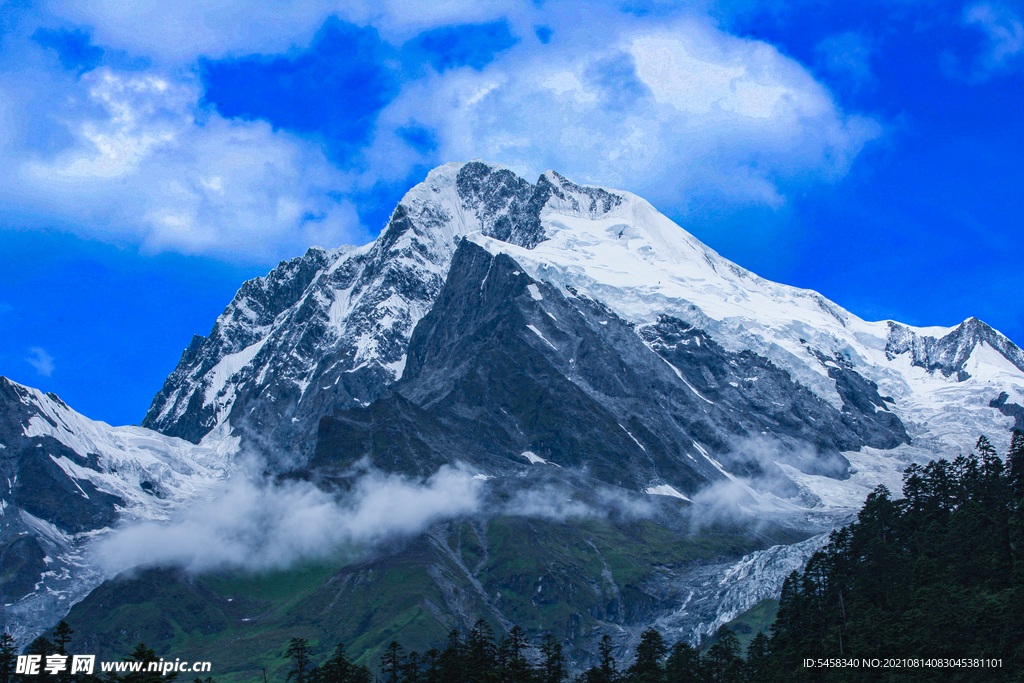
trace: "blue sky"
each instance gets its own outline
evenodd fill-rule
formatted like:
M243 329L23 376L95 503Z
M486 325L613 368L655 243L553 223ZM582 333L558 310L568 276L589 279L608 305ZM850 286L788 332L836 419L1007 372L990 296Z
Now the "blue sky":
M400 196L436 164L480 158L504 164L531 179L550 167L577 181L633 190L724 255L768 278L817 290L863 318L951 326L973 314L1024 343L1024 297L1020 297L1024 134L1024 5L1020 2L713 2L451 0L444 3L276 1L0 0L0 374L58 394L79 412L116 424L137 423L194 333L206 334L241 282L314 245L362 244L376 236Z

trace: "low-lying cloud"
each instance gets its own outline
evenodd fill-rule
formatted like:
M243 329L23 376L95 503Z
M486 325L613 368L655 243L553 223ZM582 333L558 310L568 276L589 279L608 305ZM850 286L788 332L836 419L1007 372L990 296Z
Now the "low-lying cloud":
M417 532L442 519L475 513L481 506L481 480L465 469L445 466L425 481L371 471L363 475L342 499L301 480L277 483L238 475L211 498L184 508L168 522L149 521L124 527L97 541L92 550L96 563L111 574L137 567L180 566L194 572L233 567L254 570L282 569L300 561L328 557L348 549L357 552L374 543Z
M632 518L645 517L653 514L655 507L649 501L620 489L613 489L603 486L598 486L587 494L586 501L579 496L579 492L566 485L548 484L518 491L513 494L510 500L501 507L501 513L512 516L533 517L561 521L573 518L595 518L604 519L614 514Z

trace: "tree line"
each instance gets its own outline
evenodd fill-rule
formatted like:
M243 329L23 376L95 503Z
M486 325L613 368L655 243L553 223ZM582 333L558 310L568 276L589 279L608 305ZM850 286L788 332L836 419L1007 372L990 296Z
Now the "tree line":
M568 663L562 645L553 634L545 634L536 646L529 642L522 628L515 626L498 640L486 620L479 620L464 637L457 628L451 631L443 648L432 648L421 654L414 651L406 653L398 642L392 641L380 657L378 677L373 678L367 668L348 665L344 675L311 667L308 640L293 638L286 653L293 663L287 675L287 683L465 683L566 683L570 680ZM577 683L655 683L696 682L727 683L754 680L760 675L764 657L741 658L738 638L729 628L720 629L715 643L702 653L685 641L677 642L670 648L656 628L649 628L643 632L633 661L624 667L613 657L613 640L605 634L599 642L599 663L573 679ZM760 633L748 649L748 653L764 650L768 638Z
M760 683L876 681L1002 681L1024 683L1024 432L1014 430L1005 460L983 435L970 454L908 467L904 473L903 498L895 499L884 485L871 492L853 523L833 532L824 548L811 557L802 572L794 572L784 581L778 613L768 633L758 633L742 654L735 634L723 627L711 646L700 652L684 640L669 646L655 628L644 631L632 662L616 662L608 635L599 642L599 663L576 677L573 683ZM561 645L553 635L545 635L533 661L526 657L527 646L522 629L515 628L496 642L486 622L480 621L464 639L454 630L443 650L404 654L399 643L391 642L381 659L379 680L388 683L562 683L569 678Z
M883 485L870 494L854 522L832 534L828 545L810 558L802 573L794 573L785 581L769 647L770 668L777 680L839 682L848 681L1024 681L1024 432L1014 431L1006 458L1001 459L987 438L981 436L972 454L934 461L923 467L912 464L904 473L903 499L894 499ZM890 661L892 668L836 667L804 667L803 660L828 658Z

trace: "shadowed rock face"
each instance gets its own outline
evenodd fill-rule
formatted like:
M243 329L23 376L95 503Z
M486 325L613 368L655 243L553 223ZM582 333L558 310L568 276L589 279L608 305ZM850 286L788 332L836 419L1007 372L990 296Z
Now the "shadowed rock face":
M476 161L437 169L401 200L381 236L370 246L329 251L315 247L262 277L245 283L207 337L196 336L154 400L143 426L198 443L214 430L242 437L242 448L264 455L272 472L301 467L317 452L321 418L339 411L360 411L379 399L418 362L409 347L418 323L435 309L460 240L485 236L535 253L567 219L587 223L583 230L623 245L637 238L639 228L628 226L639 200L598 188L580 186L551 171L532 184L503 168ZM864 368L862 360L806 343L803 351L781 350L770 339L754 346L728 338L743 327L697 314L646 315L647 324L632 326L597 301L579 296L553 279L535 273L535 288L556 287L551 306L573 301L571 319L531 318L520 304L517 321L504 322L519 335L524 324L572 340L575 357L551 337L530 333L528 347L596 410L599 405L621 432L605 444L625 438L623 452L639 448L659 472L677 459L699 461L686 469L709 470L692 481L678 472L673 475L692 484L722 475L694 442L740 474L756 474L762 467L734 449L737 440L763 435L779 441L805 471L843 476L847 465L838 452L868 446L887 450L910 442L898 390L878 388L889 368ZM890 322L884 352L890 360L909 353L912 365L944 377L969 378L966 364L979 344L989 345L1022 369L1024 353L985 324L972 318L939 340ZM705 260L739 287L761 286L757 277L694 246L689 259ZM425 387L432 382L425 368L396 391L422 409L441 410ZM778 297L813 298L834 324L845 325L849 314L816 294L776 287ZM506 425L505 450L521 460L515 449L551 448L532 436L524 442L518 426ZM503 360L491 357L489 373L497 379ZM461 364L449 363L437 371L452 378ZM580 328L577 316L605 318ZM604 361L612 358L629 369L627 373ZM474 353L497 353L477 342ZM600 221L614 214L614 231ZM687 235L676 246L697 242ZM809 449L820 457L794 455ZM505 306L514 296L488 305ZM686 271L698 288L702 279ZM481 304L466 299L463 308Z
M638 330L596 302L534 280L508 255L493 256L472 242L463 241L454 257L448 277L433 307L412 334L404 376L369 407L337 411L321 420L316 451L309 467L339 470L366 456L379 468L424 476L455 460L470 462L488 474L508 474L527 466L526 451L564 468L584 470L600 481L637 490L664 482L689 495L710 482L726 478L714 460L731 471L752 476L763 474L761 462L743 452L742 441L769 433L785 446L779 456L809 472L843 477L848 464L839 452L867 445L883 448L909 441L900 419L888 411L875 386L846 365L833 370L845 402L840 411L792 380L788 373L750 351L728 352L702 331L669 316Z
M997 409L1005 415L1014 419L1014 429L1024 431L1024 406L1014 403L1008 403L1009 395L1005 392L1001 392L998 397L990 401L989 406Z
M378 397L402 372L408 342L417 321L430 309L443 283L459 238L472 231L530 249L545 239L539 213L551 197L589 215L600 215L623 200L607 191L579 186L555 174L533 185L510 172L478 161L463 165L444 190L456 196L440 198L437 184L412 192L396 208L380 237L369 247L328 251L314 246L303 256L283 263L265 277L246 281L207 337L196 335L151 405L142 426L196 443L225 421L237 431L247 449L263 453L285 470L312 454L318 420L335 408L363 406Z

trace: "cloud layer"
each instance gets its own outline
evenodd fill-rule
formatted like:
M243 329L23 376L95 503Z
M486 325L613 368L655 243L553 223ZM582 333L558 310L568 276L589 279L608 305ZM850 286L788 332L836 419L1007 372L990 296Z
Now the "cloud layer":
M790 192L841 178L865 145L884 130L870 117L846 113L804 66L761 40L736 37L699 14L662 11L644 18L598 4L511 2L443 3L424 8L396 2L327 4L302 0L283 9L274 3L177 3L171 8L155 4L80 0L50 7L49 19L17 14L0 65L0 144L9 163L0 171L1 193L11 222L54 225L92 237L161 250L216 254L268 261L292 255L309 245L367 241L379 229L359 217L388 211L397 191L435 165L480 157L507 165L530 178L551 167L574 179L638 192L669 212L684 213L707 207L782 206ZM351 69L338 65L354 51L338 48L357 38L361 47Z
M181 566L195 572L221 568L244 568L252 570L283 569L299 561L329 557L343 551L362 552L367 545L398 536L419 532L440 519L471 514L479 510L481 481L466 470L444 467L424 482L372 472L362 476L352 491L341 500L303 481L274 484L244 476L233 478L220 493L181 510L170 522L146 522L124 527L97 541L91 548L96 563L111 575L134 567Z
M829 94L803 67L764 42L736 38L703 21L688 19L670 25L621 20L596 42L585 25L556 30L550 45L514 48L481 71L466 68L428 76L407 84L399 98L382 112L376 146L369 152L374 171L398 174L408 165L478 157L500 162L530 177L552 167L574 180L632 190L667 208L689 208L709 197L721 203L781 205L788 187L841 178L865 143L881 134L881 126L871 119L843 114ZM436 132L437 149L428 154L418 154L395 133L407 126L420 126Z
M50 120L14 131L16 135L56 138L55 150L12 145L18 167L0 171L9 174L5 192L21 207L31 207L38 215L91 237L138 243L149 250L225 253L241 251L252 257L273 258L286 249L295 254L311 244L332 244L360 234L359 222L351 203L334 193L345 184L341 172L331 165L316 146L282 131L274 131L267 122L228 120L198 107L200 92L194 83L173 80L153 72L116 71L103 66L66 83L60 94L74 103L57 107Z

